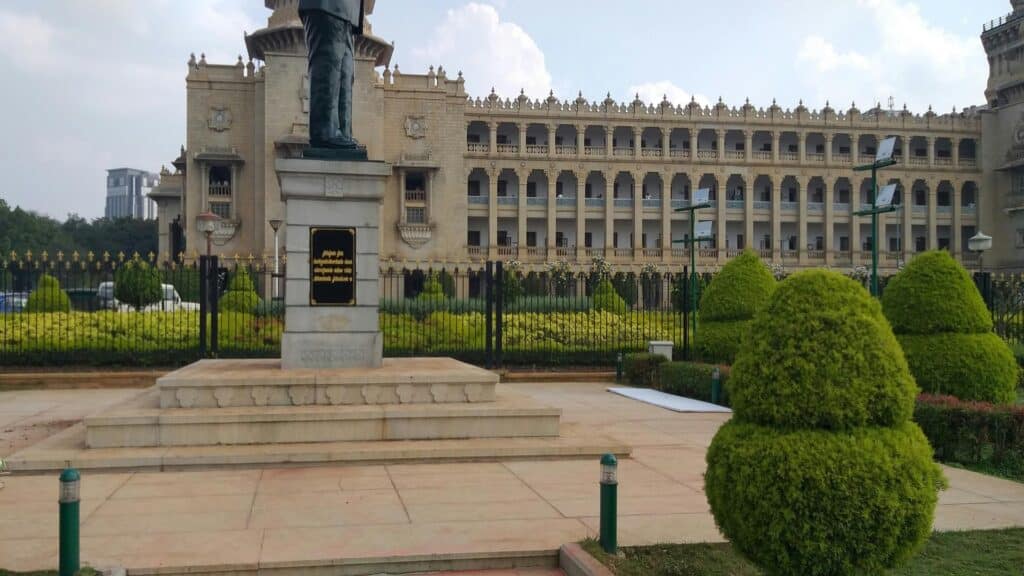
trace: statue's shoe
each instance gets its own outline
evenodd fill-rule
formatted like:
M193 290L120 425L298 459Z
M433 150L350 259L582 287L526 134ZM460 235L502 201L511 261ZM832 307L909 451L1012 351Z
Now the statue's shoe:
M349 150L353 149L357 149L361 147L356 139L336 137L325 140L312 140L310 144L312 148L333 149Z

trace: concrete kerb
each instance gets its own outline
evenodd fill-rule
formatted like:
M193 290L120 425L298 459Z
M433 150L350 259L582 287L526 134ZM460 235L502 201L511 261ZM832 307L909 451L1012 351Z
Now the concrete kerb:
M612 572L587 552L577 543L571 543L561 546L559 553L559 567L565 572L567 576L614 576Z

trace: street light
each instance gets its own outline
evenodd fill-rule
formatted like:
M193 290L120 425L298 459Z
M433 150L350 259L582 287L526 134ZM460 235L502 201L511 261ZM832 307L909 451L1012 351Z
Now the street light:
M210 257L212 249L212 233L216 230L217 224L221 218L212 212L207 211L197 215L196 219L197 229L205 235L206 239L206 255Z
M274 233L274 270L273 293L273 299L278 299L279 287L278 287L280 271L279 270L279 237L278 232L283 222L279 219L271 219L269 223Z
M983 253L992 248L992 237L985 235L983 232L979 231L974 236L968 240L968 246L969 250L978 254L979 258L979 268L981 273L984 274L983 263Z
M872 236L872 272L870 288L872 296L878 297L879 293L878 264L878 216L883 213L893 212L892 199L896 186L890 185L879 191L877 181L877 174L878 170L895 165L897 161L893 158L895 147L896 137L890 137L880 143L874 162L853 168L855 172L870 170L872 183L872 205L870 209L854 212L855 216L871 215ZM887 195L886 203L880 202L882 195Z
M697 230L696 215L696 210L711 208L709 188L702 188L695 191L690 205L674 211L679 212L689 212L690 237L682 240L674 240L673 244L678 243L690 244L690 268L691 272L690 281L690 307L692 311L693 335L696 336L697 326L697 320L696 316L697 306L696 294L698 283L698 278L696 268L696 252L701 242L710 239L710 222L701 222L701 230Z

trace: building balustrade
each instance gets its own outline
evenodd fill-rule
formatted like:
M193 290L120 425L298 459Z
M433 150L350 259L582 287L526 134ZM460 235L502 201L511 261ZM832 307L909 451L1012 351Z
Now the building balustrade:
M685 199L671 199L671 207L673 210L685 208L689 206L689 201Z
M852 163L852 155L848 153L835 153L832 157L832 162L836 164L848 164Z
M500 154L517 154L519 151L519 146L514 144L497 144L497 152Z
M585 248L584 253L585 257L589 259L598 258L603 258L605 255L605 250L602 248Z
M908 160L908 165L917 166L926 166L930 163L927 156L910 156Z
M617 258L632 258L633 254L633 248L614 248L614 256Z
M772 151L753 151L752 154L752 159L759 161L772 161Z
M497 253L499 257L518 258L518 248L514 246L498 246Z
M547 197L527 197L527 206L547 206Z
M497 204L506 206L511 205L513 206L518 205L518 196L497 196Z
M813 164L825 164L825 153L810 153L806 155L807 162Z
M662 249L658 248L644 248L642 251L642 256L646 259L662 259Z
M914 214L920 214L927 213L928 209L927 205L923 205L915 204L912 209Z
M807 202L807 209L808 213L813 214L822 214L824 211L824 204L820 202Z
M643 208L660 208L662 205L662 200L659 198L648 198L643 200Z
M820 249L809 249L806 253L808 258L814 260L825 260L825 251Z
M613 157L632 157L636 154L634 148L621 147L617 147L613 149Z
M595 156L602 157L606 155L606 150L604 147L586 146L584 150L585 152L585 156Z
M576 156L578 150L576 146L572 146L558 145L556 148L556 154L560 156Z
M475 195L468 195L468 203L472 205L488 205L488 198L484 196Z
M542 260L546 258L546 250L542 248L534 246L527 246L519 251L521 256L525 259L534 261L538 260Z
M698 257L705 259L718 259L719 250L716 248L702 248L698 250Z
M468 143L467 148L468 152L473 153L486 154L490 152L490 145L482 143Z
M548 154L548 147L545 143L541 145L526 145L526 154L533 156L543 156Z
M487 248L482 246L467 246L467 252L470 257L483 258L487 257Z
M210 183L208 187L208 194L211 196L230 197L232 193L230 183L222 182L217 182L215 183Z
M850 203L833 203L833 211L837 213L848 213L850 210Z
M972 158L960 158L959 164L961 168L969 169L973 169L977 168L977 164L976 159Z
M771 210L771 201L762 201L755 200L753 203L753 208L756 210Z
M585 198L585 207L605 207L605 200L602 198Z
M426 190L406 190L405 195L406 201L415 202L422 202L426 201Z
M629 198L615 198L614 201L614 207L619 208L632 208L634 204L633 199Z
M963 214L968 215L968 214L972 215L976 214L977 209L975 204L971 204L963 206L961 209Z
M937 157L935 160L935 166L948 167L953 166L953 159L948 157Z
M783 260L798 260L799 256L799 251L786 249L781 251L781 256Z
M673 248L671 251L671 257L674 259L681 260L685 261L689 259L690 254L689 249L685 248Z
M715 150L697 150L697 160L702 161L713 161L718 159L718 152Z
M952 205L936 205L936 212L939 214L952 214Z
M691 155L689 149L684 149L674 148L670 150L670 157L678 159L689 159Z
M861 203L859 211L868 211L874 209L874 206L870 203Z
M647 158L659 158L663 157L662 149L658 148L642 148L642 157Z
M780 152L779 157L780 160L786 162L797 162L799 159L799 154L795 152Z
M556 205L559 207L575 207L577 203L577 199L574 197L557 197L556 200Z
M762 260L769 260L773 257L773 253L771 249L766 249L762 248L757 252Z
M726 258L733 258L737 256L744 251L740 248L726 248Z
M744 210L744 200L740 200L727 200L727 209L732 210Z
M741 161L746 159L746 155L744 151L728 150L725 153L725 160L734 160Z
M799 212L799 202L781 202L780 205L782 212Z

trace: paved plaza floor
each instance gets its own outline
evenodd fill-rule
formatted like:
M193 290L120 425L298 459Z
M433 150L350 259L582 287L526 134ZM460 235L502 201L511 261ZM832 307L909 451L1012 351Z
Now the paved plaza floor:
M203 470L182 472L88 473L82 479L82 557L87 564L135 568L233 566L239 569L335 564L388 556L412 559L426 557L477 558L489 555L551 558L559 545L596 535L599 505L599 462L588 460L499 461L495 462ZM544 384L515 384L516 390L563 409L563 427L578 433L600 433L632 446L632 457L619 462L619 541L621 545L721 541L703 493L704 452L727 414L679 414L609 393L604 384ZM57 561L57 475L9 477L0 493L0 567L18 570L53 568ZM1024 526L1024 485L956 469L945 468L951 488L942 493L934 527L939 531ZM79 414L87 403L95 410L124 397L114 392L0 392L0 416L8 427L19 413Z

